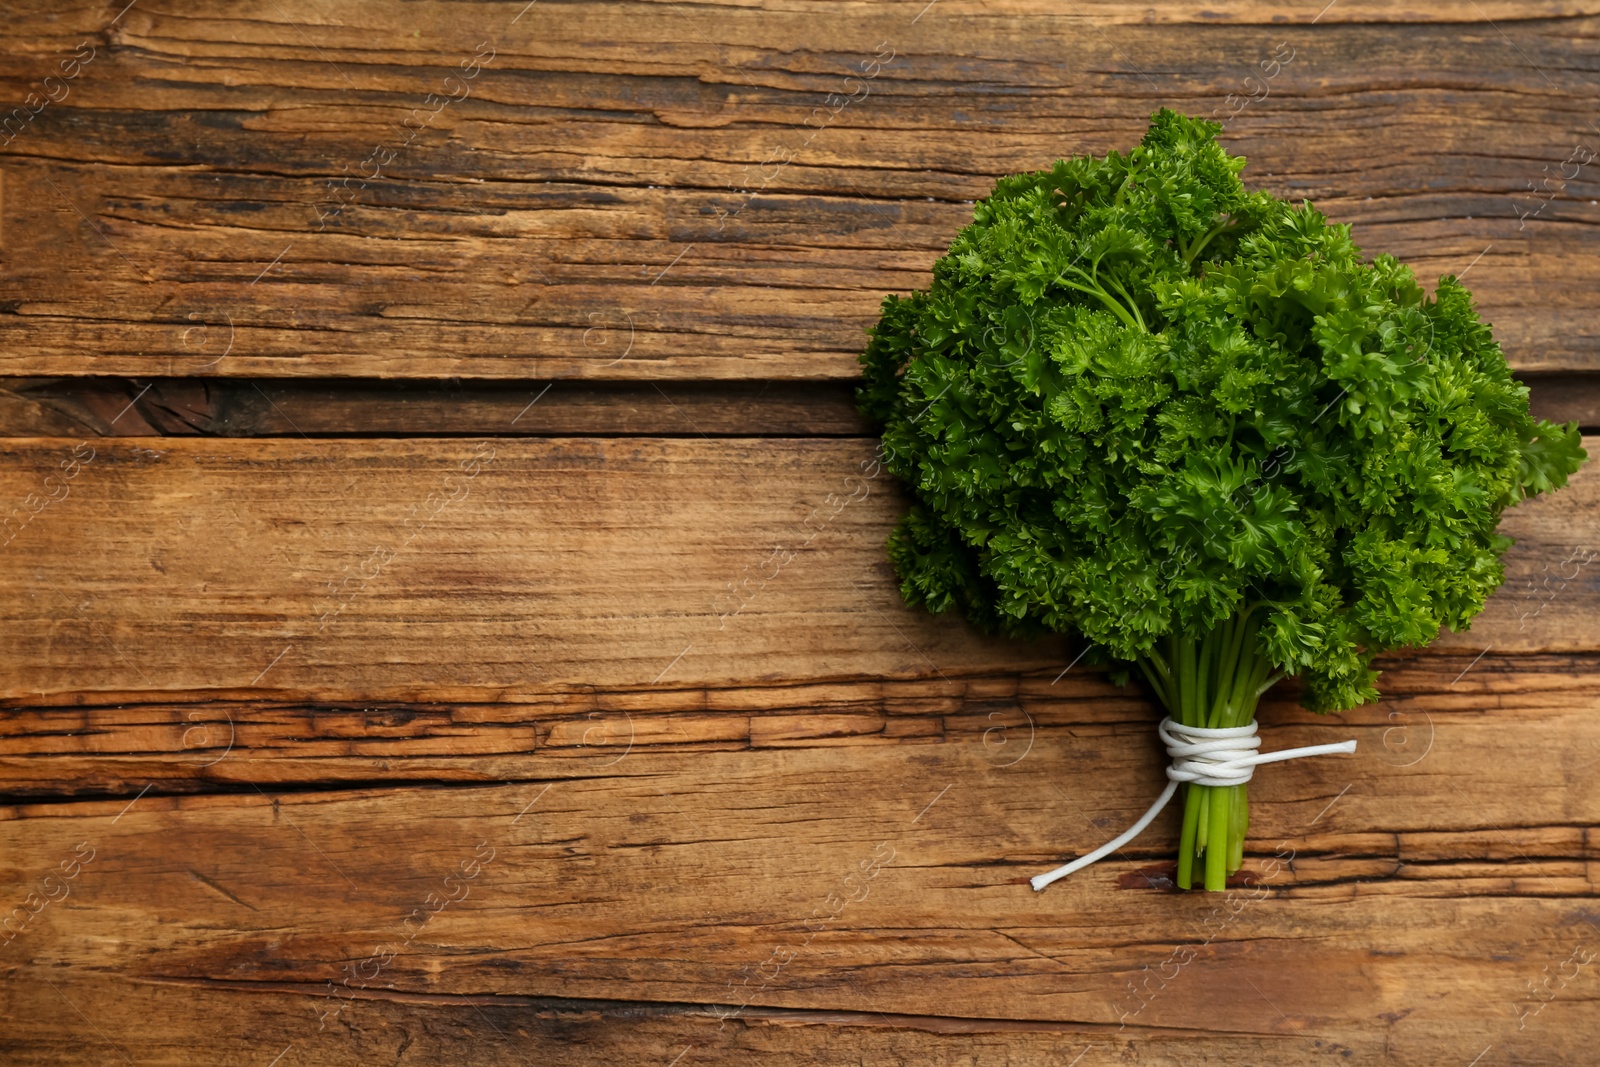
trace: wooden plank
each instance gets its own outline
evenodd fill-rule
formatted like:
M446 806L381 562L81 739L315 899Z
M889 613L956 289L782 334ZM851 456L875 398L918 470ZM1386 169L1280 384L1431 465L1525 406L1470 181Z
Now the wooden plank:
M67 9L26 0L1 16L0 123L86 38L97 50L70 90L0 142L0 374L0 410L0 890L0 1059L7 1063L599 1063L1228 1064L1589 1062L1600 1020L1589 964L1600 951L1594 790L1598 475L1508 515L1510 581L1471 632L1385 662L1383 703L1327 719L1302 712L1285 686L1263 708L1268 749L1355 737L1357 753L1261 770L1244 872L1225 895L1172 890L1173 813L1116 857L1038 895L1024 879L1127 826L1163 782L1149 699L1073 662L1077 644L991 642L899 603L881 541L903 506L848 401L855 356L880 294L914 287L996 174L1130 143L1158 103L1209 112L1283 45L1296 57L1228 126L1255 183L1318 204L1428 274L1465 271L1542 414L1596 428L1596 187L1590 163L1534 192L1581 145L1600 145L1591 99L1600 5L1569 0L1443 0L1420 11L1372 0L1141 6L1097 0L559 4L160 0ZM486 40L496 55L364 188L329 189L364 160ZM860 97L808 131L830 92ZM860 64L888 46L896 59L865 79Z
M7 708L0 719L0 800L226 791L272 786L342 788L423 782L463 784L521 781L536 773L585 774L585 766L640 752L690 753L768 749L916 745L980 745L994 766L1019 762L1037 747L1068 744L1081 735L1150 726L1159 712L1143 688L1115 688L1099 671L1054 669L1029 674L944 674L936 679L859 679L821 683L757 683L726 688L603 689L493 704L353 705L228 701ZM1359 729L1362 745L1393 766L1410 766L1431 753L1439 723L1479 716L1489 704L1514 707L1511 715L1588 713L1600 657L1507 655L1426 654L1384 663L1382 702L1338 715L1326 729ZM1263 702L1260 718L1267 725L1315 722L1297 708L1295 686L1285 683Z
M176 8L140 3L113 25L96 9L17 20L0 97L24 102L87 35L95 57L0 150L5 222L0 247L1 373L81 375L703 378L847 378L883 293L915 288L996 176L1074 154L1130 146L1157 104L1206 114L1253 90L1244 83L1282 44L1296 56L1229 125L1228 143L1252 159L1251 180L1283 196L1310 197L1376 249L1413 261L1424 278L1466 270L1514 363L1522 369L1595 369L1600 340L1587 322L1600 265L1594 168L1578 161L1597 138L1588 102L1595 36L1587 5L1439 4L1425 13L1358 2L1291 14L1258 2L1206 7L1005 5L869 3L842 7L639 4L520 5L271 4L246 14L215 1ZM418 132L396 132L415 109L467 88ZM1389 18L1444 19L1393 33Z
M1600 378L1582 374L1554 374L1550 375L1531 375L1523 378L1530 390L1530 410L1535 417L1562 424L1577 422L1587 433L1600 429Z
M472 381L438 382L256 379L0 379L0 437L95 435L102 436L454 436L865 436L871 430L854 407L854 382L702 382ZM1589 390L1600 425L1600 380Z
M186 1067L194 1062L263 1064L280 1052L282 1066L364 1067L375 1060L499 1067L509 1060L564 1067L602 1063L676 1063L678 1067L742 1067L752 1062L844 1062L1011 1067L1020 1063L1072 1063L1100 1067L1125 1054L1153 1067L1225 1067L1242 1062L1318 1066L1344 1051L1371 1057L1383 1054L1386 1044L1379 1035L1348 1045L1289 1035L1187 1033L1133 1027L1108 1039L1103 1028L1061 1024L907 1016L868 1011L799 1011L750 1007L732 1021L705 1006L526 997L410 995L385 991L354 991L334 1030L317 1031L318 1012L329 1010L324 997L286 983L143 982L88 975L47 975L58 991L26 972L14 972L18 980L8 983L9 1035L0 1035L0 1050L17 1066L57 1064L91 1048L104 1055L122 1054L140 1064ZM1546 1031L1521 1047L1579 1055L1573 1034ZM1432 1061L1409 1057L1388 1062L1424 1065Z
M1256 776L1245 878L1232 895L1177 894L1169 883L1175 821L1166 817L1119 857L1037 895L1025 876L1120 830L1160 787L1159 760L1148 723L1059 731L1007 766L979 740L927 747L869 746L681 754L642 751L577 760L527 756L528 781L478 788L168 796L11 806L0 810L8 898L21 902L54 870L57 901L35 910L5 949L7 1014L41 1014L86 1030L39 980L84 984L110 1040L140 1040L139 998L117 1008L113 989L168 982L218 1005L250 993L259 1013L282 1038L251 1062L265 1062L298 1031L313 1048L319 1021L348 1041L371 1003L328 993L348 963L375 997L557 997L856 1013L994 1020L1087 1026L1115 1046L1153 1030L1282 1042L1288 1062L1307 1062L1322 1048L1382 1049L1398 1063L1467 1062L1489 1044L1561 1063L1600 1021L1581 972L1544 1005L1528 989L1597 937L1593 904L1600 794L1573 785L1600 754L1600 723L1590 709L1511 700L1433 718L1438 737L1422 760L1400 759L1376 737L1391 720L1335 723L1306 714L1271 731L1270 746L1358 735L1356 756L1310 760ZM212 1016L214 1041L242 1041L249 1013Z
M174 693L181 700L272 695L277 699L353 701L504 701L606 688L706 687L856 678L948 679L951 672L1057 670L1071 661L1064 641L1025 643L981 638L960 622L903 606L882 543L905 505L872 460L873 442L857 439L230 440L174 439L37 439L0 441L0 500L11 501L0 581L0 620L13 650L0 667L0 698L13 703L108 703ZM1511 511L1502 527L1521 542L1507 555L1508 584L1468 633L1444 637L1440 649L1476 652L1600 652L1591 564L1600 481L1590 465L1564 491Z
M496 436L869 436L872 431L854 407L854 382L752 382L456 381L452 383L282 379L0 379L0 437L111 436ZM1576 422L1587 432L1600 431L1600 376L1583 374L1526 375L1533 415L1560 423Z
M650 687L671 675L670 685L860 675L925 678L940 670L1024 668L1063 662L1060 641L1032 646L980 639L957 624L906 637L906 613L889 585L881 541L895 512L864 440L642 440L442 441L133 439L90 446L63 439L7 443L4 498L21 503L1 580L11 584L16 656L1 690L10 697L72 700L83 693L258 691L334 700L357 690L369 699L490 700L611 685ZM57 469L77 448L81 462L70 482Z
M1013 1067L1018 1064L1073 1064L1096 1067L1131 1061L1152 1067L1230 1067L1245 1062L1301 1067L1343 1060L1433 1067L1432 1049L1398 1011L1390 1026L1330 1040L1320 1030L1271 1034L1196 1032L1130 1026L1121 1032L1070 1023L956 1019L865 1011L800 1011L751 1007L729 1021L707 1006L526 997L411 995L386 991L353 993L334 1030L315 1030L327 1000L286 983L123 981L102 976L48 974L60 993L24 971L10 988L11 1037L0 1035L0 1047L17 1066L57 1064L92 1050L109 1057L121 1052L139 1065L186 1067L194 1062L263 1065L282 1052L281 1067L311 1064L350 1067L393 1060L498 1067L510 1060L566 1067L599 1063L669 1063L677 1055L677 1067L742 1067L752 1062L826 1062ZM1536 1018L1531 1032L1517 1032L1491 1047L1528 1063L1584 1062L1583 1014L1558 1000ZM1468 1044L1445 1031L1439 1046L1448 1054Z

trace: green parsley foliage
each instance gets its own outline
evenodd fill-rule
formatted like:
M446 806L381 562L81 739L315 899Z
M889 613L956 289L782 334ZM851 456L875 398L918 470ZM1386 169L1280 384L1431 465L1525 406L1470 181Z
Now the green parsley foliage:
M1226 631L1278 673L1303 676L1307 708L1333 711L1376 699L1374 655L1466 627L1504 577L1500 558L1511 540L1495 532L1502 510L1526 496L1560 487L1585 458L1576 427L1537 422L1465 287L1447 275L1431 298L1393 257L1364 261L1346 226L1329 224L1317 210L1246 190L1238 175L1245 163L1215 143L1220 126L1159 110L1138 148L1002 178L934 268L929 290L886 299L865 355L860 405L882 428L887 468L908 486L915 502L888 542L906 600L938 613L955 608L983 630L1013 634L1081 633L1117 665L1141 667L1171 707L1181 641Z

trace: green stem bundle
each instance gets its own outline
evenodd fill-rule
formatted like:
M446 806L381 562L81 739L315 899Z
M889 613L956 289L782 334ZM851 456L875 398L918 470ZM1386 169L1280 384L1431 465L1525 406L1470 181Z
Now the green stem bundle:
M1212 729L1241 727L1253 720L1259 698L1281 677L1256 643L1251 622L1257 608L1251 606L1218 625L1205 637L1169 636L1164 653L1156 648L1138 662L1172 719L1182 725ZM1177 876L1179 888L1191 888L1196 863L1202 864L1204 888L1215 891L1225 889L1227 876L1241 867L1248 820L1246 785L1219 787L1186 784Z

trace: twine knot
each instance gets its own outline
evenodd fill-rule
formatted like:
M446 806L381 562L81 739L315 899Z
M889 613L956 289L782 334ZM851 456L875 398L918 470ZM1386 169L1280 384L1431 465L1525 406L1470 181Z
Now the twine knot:
M1213 787L1244 785L1252 779L1254 768L1261 764L1323 754L1353 753L1358 743L1354 740L1264 753L1259 752L1260 740L1254 718L1245 726L1213 729L1181 725L1169 717L1163 718L1156 729L1171 760L1166 772L1169 782L1158 799L1128 831L1092 852L1030 881L1036 891L1114 852L1141 834L1173 797L1180 782Z
M1165 744L1171 762L1166 772L1169 780L1216 787L1242 785L1251 780L1255 764L1264 761L1258 751L1261 742L1255 720L1242 727L1212 729L1185 726L1166 716L1158 726L1158 735Z

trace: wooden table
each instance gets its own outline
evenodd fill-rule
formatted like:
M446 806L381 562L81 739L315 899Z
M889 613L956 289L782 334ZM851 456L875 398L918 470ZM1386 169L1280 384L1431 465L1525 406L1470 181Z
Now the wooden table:
M855 358L883 293L914 289L997 175L1134 144L1156 106L1219 115L1253 185L1316 204L1425 276L1465 274L1540 413L1600 428L1599 2L1472 0L1137 5L1101 0L688 3L121 0L75 4L5 4L0 104L0 499L9 512L0 559L0 802L0 1059L9 1064L1076 1064L1593 1063L1600 1022L1597 862L1600 652L1595 560L1600 473L1507 515L1509 580L1471 631L1386 662L1383 703L1323 719L1278 696L1262 713L1268 749L1356 737L1359 752L1269 768L1255 779L1245 869L1228 894L1176 892L1170 815L1119 855L1039 895L1025 879L1126 827L1163 781L1151 700L1073 663L1075 643L1001 644L902 606L881 546L904 501L869 465L875 442L851 406Z

